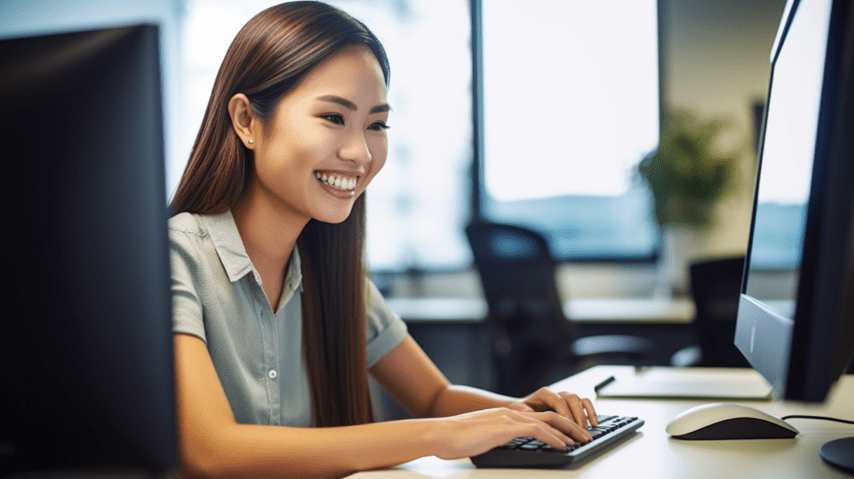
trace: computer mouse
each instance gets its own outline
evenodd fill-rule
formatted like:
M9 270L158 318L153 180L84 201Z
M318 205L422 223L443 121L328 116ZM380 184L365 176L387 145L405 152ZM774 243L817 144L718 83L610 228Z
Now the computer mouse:
M799 431L794 427L784 421L755 408L743 405L727 403L714 403L699 406L689 409L673 418L666 427L666 432L676 439L703 440L790 438L795 437Z

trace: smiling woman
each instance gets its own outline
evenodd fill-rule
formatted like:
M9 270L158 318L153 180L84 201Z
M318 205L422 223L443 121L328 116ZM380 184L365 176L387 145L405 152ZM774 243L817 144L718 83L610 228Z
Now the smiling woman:
M293 2L269 8L250 20L235 38L220 69L191 157L174 199L170 227L177 410L181 476L298 477L336 477L358 470L383 467L430 455L454 459L479 454L519 436L533 436L557 448L591 437L583 426L598 421L591 401L573 395L541 390L522 400L451 385L409 336L406 327L367 278L364 248L364 191L386 163L389 107L387 96L389 70L383 47L365 25L339 10L319 2ZM368 384L369 374L418 421L375 423Z
M297 2L262 11L243 28L229 48L217 78L202 125L185 172L171 204L174 214L231 215L241 238L254 234L255 241L243 241L243 248L254 265L268 301L278 310L285 270L299 236L304 275L320 282L346 281L353 287L344 291L307 282L303 292L309 305L326 305L322 315L318 306L306 308L305 316L316 316L311 324L331 323L324 327L307 329L306 340L310 380L316 415L330 425L363 422L371 418L366 372L351 359L364 357L364 344L354 340L364 328L364 315L339 321L350 311L364 311L363 264L351 261L324 261L324 243L336 244L335 250L343 249L341 258L362 258L364 219L364 196L351 195L352 203L328 206L339 210L319 212L327 218L332 215L338 225L308 220L320 207L306 196L310 186L318 190L312 164L302 176L290 168L321 155L321 146L326 148L324 160L336 163L335 149L346 137L340 134L337 144L327 142L319 131L341 129L335 121L328 121L330 102L314 100L320 94L364 99L372 107L385 102L385 85L390 71L382 44L363 25L333 9L310 3ZM329 56L347 60L344 65L373 80L372 95L354 90L356 83L347 84L334 78L342 62L326 63ZM322 343L334 341L341 356L329 357ZM293 185L296 191L281 187L281 199L270 193L279 184ZM339 52L349 46L359 52L348 55ZM322 376L338 370L340 378ZM292 214L285 220L281 220L284 211ZM339 159L335 169L348 162Z

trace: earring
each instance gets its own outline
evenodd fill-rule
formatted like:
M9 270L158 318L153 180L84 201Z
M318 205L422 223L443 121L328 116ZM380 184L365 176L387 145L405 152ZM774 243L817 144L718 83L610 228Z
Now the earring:
M253 139L249 139L248 142L248 144L252 145L253 143L254 145L254 141Z

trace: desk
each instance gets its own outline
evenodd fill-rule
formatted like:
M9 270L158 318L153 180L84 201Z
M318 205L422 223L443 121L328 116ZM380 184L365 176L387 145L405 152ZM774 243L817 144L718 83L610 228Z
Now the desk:
M545 469L539 470L507 469L476 469L469 460L444 461L433 457L419 459L391 469L363 472L348 477L352 479L375 479L488 478L548 477L619 478L626 477L685 478L848 478L852 477L822 462L818 452L820 446L833 439L854 436L854 426L824 421L793 419L789 421L801 431L795 439L712 441L681 441L670 438L664 430L668 422L680 412L708 401L668 400L611 400L601 399L596 401L597 412L640 416L646 423L634 437L578 469ZM809 405L779 401L748 402L753 406L778 417L790 414L808 414L850 418L854 396L854 376L848 374L837 384L824 405ZM612 374L618 379L634 373L634 368L621 366L596 366L557 383L552 387L593 397L593 386ZM732 369L732 375L756 374L750 369Z
M693 320L694 312L693 302L686 298L671 299L661 298L576 298L565 302L563 306L565 315L573 322L584 323L664 323L687 324ZM453 323L479 323L487 316L487 304L482 298L388 298L388 305L407 322L416 323L424 322Z

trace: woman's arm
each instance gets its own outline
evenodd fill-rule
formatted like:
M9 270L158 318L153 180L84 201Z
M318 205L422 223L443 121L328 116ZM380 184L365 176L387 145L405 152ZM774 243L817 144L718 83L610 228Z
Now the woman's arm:
M204 341L194 336L177 333L174 338L178 429L180 462L178 472L182 479L197 477L340 477L355 471L387 467L425 456L434 455L448 459L467 457L484 452L520 436L534 436L556 448L573 442L563 431L578 435L577 424L554 413L542 412L523 412L502 408L479 411L450 418L397 421L335 428L298 428L237 424L234 418Z
M581 399L576 395L564 392L556 393L544 388L523 399L505 396L470 387L452 385L411 337L407 337L401 344L381 359L371 370L371 374L402 407L415 417L442 417L491 408L504 407L519 411L531 412L553 411L585 427L589 421L593 426L598 423L594 407L589 399Z
M176 377L177 414L180 459L179 472L180 478L205 477L339 477L360 469L385 466L417 458L421 452L430 449L430 428L427 422L392 425L384 431L372 431L367 427L318 429L236 424L234 417L204 342L195 336L178 334L174 337ZM401 437L407 438L408 448L393 447L395 442L402 444Z

